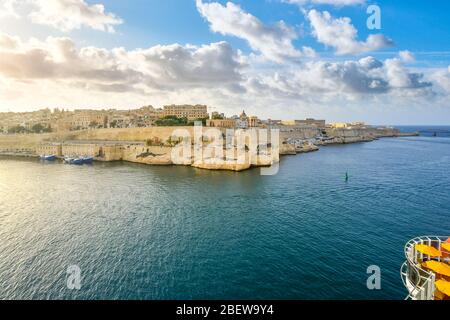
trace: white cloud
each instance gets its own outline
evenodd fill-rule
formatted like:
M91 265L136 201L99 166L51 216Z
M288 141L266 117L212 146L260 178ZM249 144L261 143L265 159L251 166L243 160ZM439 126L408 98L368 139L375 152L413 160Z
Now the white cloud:
M450 65L449 67L444 69L440 69L434 72L430 75L430 79L435 82L437 86L447 94L450 94ZM447 104L448 102L450 100L447 100Z
M20 40L18 37L14 37L9 35L3 34L0 33L0 50L14 50L18 48L20 44Z
M336 19L332 17L330 13L326 11L322 12L315 10L311 10L307 15L313 29L313 34L319 42L331 47L335 49L337 55L345 55L350 54L355 55L380 49L393 46L392 40L388 39L384 36L380 34L374 35L369 35L366 41L357 41L357 30L352 24L350 18L345 17Z
M406 63L411 63L415 61L415 59L414 54L407 50L403 51L401 51L399 52L399 56L402 61Z
M11 16L17 18L27 14L30 19L33 23L45 25L53 27L65 32L71 31L83 27L88 27L97 30L115 33L114 27L123 23L122 19L111 13L105 12L105 8L103 4L89 4L83 0L0 0L0 17Z
M412 73L405 68L402 61L399 59L396 58L392 59L387 59L384 64L387 78L392 88L408 88L413 89L427 87L431 86L431 83L423 81L424 74Z
M210 23L211 31L226 35L235 36L246 40L254 51L259 52L266 58L272 61L281 63L287 59L298 59L304 55L309 56L314 54L313 48L304 48L303 52L296 49L292 42L299 37L297 33L292 27L287 25L282 21L272 26L265 25L256 17L246 12L239 6L231 2L229 2L224 6L217 2L205 3L201 0L196 1L198 12Z
M19 1L15 0L0 0L0 17L9 17L7 16L18 18L19 16L16 9L17 3Z

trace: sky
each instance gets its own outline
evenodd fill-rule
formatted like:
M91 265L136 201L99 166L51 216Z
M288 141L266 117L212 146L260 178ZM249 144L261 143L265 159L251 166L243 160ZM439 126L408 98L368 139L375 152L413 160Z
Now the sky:
M324 118L330 121L363 121L374 124L450 124L450 2L446 0L425 1L319 0L128 0L0 0L0 112L10 111L19 112L48 108L106 108L129 109L147 105L158 107L168 104L207 104L211 111L221 111L228 115L239 114L244 108L248 114L270 119Z

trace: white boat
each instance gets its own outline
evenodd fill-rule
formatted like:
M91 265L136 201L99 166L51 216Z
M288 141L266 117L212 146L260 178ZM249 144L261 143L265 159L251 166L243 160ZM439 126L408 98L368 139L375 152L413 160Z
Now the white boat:
M54 155L41 155L40 158L41 160L46 161L54 161L56 160L56 156Z
M64 163L68 163L69 164L72 160L74 158L69 157L65 156L67 157L64 157L64 161L63 159Z
M65 157L64 160L65 163L75 165L82 165L84 163L82 158L75 158L69 157Z

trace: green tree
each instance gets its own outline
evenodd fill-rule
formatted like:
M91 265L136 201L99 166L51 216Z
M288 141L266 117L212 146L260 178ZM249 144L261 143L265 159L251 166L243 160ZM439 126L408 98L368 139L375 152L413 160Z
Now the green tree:
M215 120L220 120L224 119L224 116L220 114L216 114L216 113L212 115L212 119Z
M31 129L32 132L35 133L39 133L43 132L45 128L42 124L38 123L38 124L33 125Z
M110 124L111 129L112 128L116 128L117 124L117 120L113 120Z
M8 129L8 133L11 134L19 134L28 132L28 131L25 127L18 125L13 127L12 127Z
M155 123L158 126L186 126L188 122L187 118L179 118L175 116L167 116L163 118L156 120Z
M156 137L148 139L146 141L146 146L161 146L163 144L161 140L161 139L157 138L159 137Z

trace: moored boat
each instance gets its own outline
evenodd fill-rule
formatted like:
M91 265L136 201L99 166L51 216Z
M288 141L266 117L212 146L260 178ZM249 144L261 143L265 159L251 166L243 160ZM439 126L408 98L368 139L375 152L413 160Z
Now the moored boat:
M78 165L82 165L84 163L82 158L74 158L76 159L72 159L71 164Z
M69 157L65 156L67 157L64 157L63 161L65 162L63 163L70 164L73 159L74 158Z
M74 158L70 157L66 157L65 156L64 161L66 164L77 165L82 165L83 163L83 159L81 158Z
M92 157L83 157L82 160L84 164L92 164L94 160L94 158Z
M54 155L41 155L40 158L41 160L46 161L54 161L56 160L56 156Z

